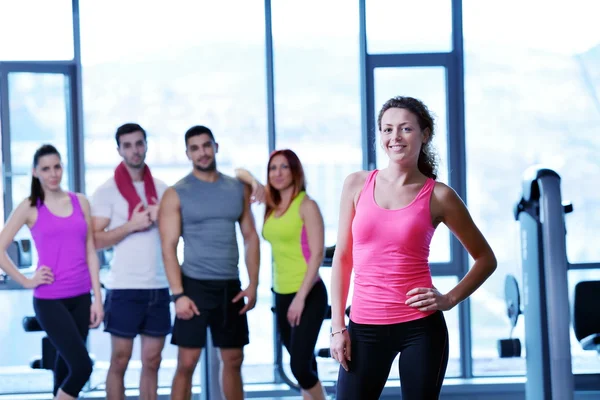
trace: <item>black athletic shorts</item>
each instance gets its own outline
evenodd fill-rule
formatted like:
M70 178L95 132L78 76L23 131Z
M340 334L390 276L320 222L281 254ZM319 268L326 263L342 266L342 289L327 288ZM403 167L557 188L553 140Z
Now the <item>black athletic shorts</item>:
M244 298L233 304L232 300L241 290L241 284L239 280L199 280L182 276L182 282L184 294L194 301L200 313L187 321L176 317L173 328L171 341L173 345L190 348L204 348L206 343L207 328L210 328L214 347L227 348L242 348L249 343L249 334L246 314L239 315L239 311L245 306Z

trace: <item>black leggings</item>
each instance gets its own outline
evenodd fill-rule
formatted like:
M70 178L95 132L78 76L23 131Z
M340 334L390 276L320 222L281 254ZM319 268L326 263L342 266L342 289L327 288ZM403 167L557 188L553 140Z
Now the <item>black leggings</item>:
M306 299L299 326L293 327L288 323L287 312L295 294L276 294L276 310L277 322L282 342L290 354L290 366L293 374L302 389L309 389L315 386L318 382L317 364L314 352L321 326L326 314L328 304L327 293L324 283L320 280L314 284Z
M51 342L57 350L57 356L54 371L54 396L61 389L70 396L77 398L80 392L89 379L92 372L92 363L86 347L86 341L89 329L91 300L90 293L75 297L62 299L39 299L34 297L33 304L37 319Z
M438 400L448 361L448 332L443 313L439 311L422 319L390 325L369 325L350 322L348 331L351 339L351 362L349 362L349 373L340 367L337 385L337 400L364 400L379 399L389 375L392 363L400 351L399 368L402 396L402 400Z

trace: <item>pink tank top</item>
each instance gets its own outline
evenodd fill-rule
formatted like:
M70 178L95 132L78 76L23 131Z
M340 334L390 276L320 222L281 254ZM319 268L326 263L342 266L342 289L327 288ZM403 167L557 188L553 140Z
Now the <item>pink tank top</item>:
M431 240L435 230L431 222L430 199L436 182L429 178L414 200L408 205L400 209L390 210L382 208L376 204L374 197L375 182L378 170L374 170L368 176L359 199L352 225L353 248L354 289L351 307L351 318L354 323L381 325L401 323L425 317L434 312L422 312L415 308L405 305L407 291L419 287L432 288L432 281L428 261Z
M73 210L69 217L60 217L52 214L45 204L38 204L37 210L38 214L37 219L31 230L32 237L35 243L38 255L38 267L45 266L50 268L54 276L54 282L48 285L44 284L34 289L34 297L42 299L58 299L74 297L91 292L91 280L87 260L87 223L76 194L69 192Z

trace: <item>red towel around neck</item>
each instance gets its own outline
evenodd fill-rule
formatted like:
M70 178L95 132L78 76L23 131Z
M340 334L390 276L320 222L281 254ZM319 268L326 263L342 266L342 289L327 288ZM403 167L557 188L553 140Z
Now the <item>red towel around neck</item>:
M128 203L129 206L128 219L131 219L133 211L138 204L142 201L135 188L131 177L123 161L115 170L114 177L118 190ZM158 197L156 189L152 175L148 166L144 165L142 173L142 177L144 184L144 189L148 205L156 204Z

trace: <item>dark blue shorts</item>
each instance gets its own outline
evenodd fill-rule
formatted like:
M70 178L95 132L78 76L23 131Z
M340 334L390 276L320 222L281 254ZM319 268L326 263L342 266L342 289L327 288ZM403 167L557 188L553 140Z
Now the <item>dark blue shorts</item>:
M163 337L171 333L170 295L168 288L162 289L114 289L106 291L104 327L105 331L113 335L125 338L134 338L139 334L156 337Z

